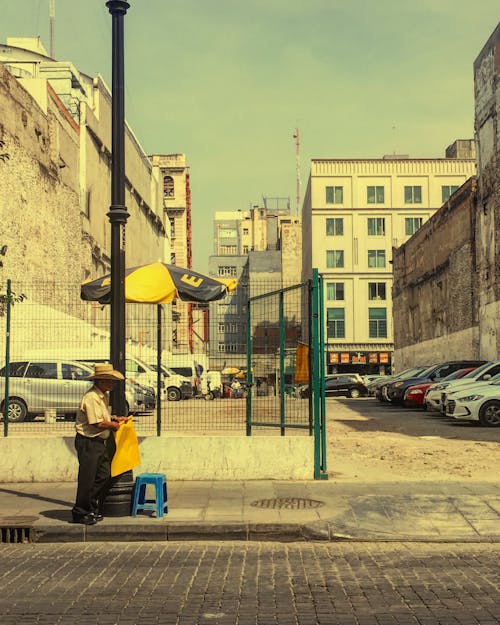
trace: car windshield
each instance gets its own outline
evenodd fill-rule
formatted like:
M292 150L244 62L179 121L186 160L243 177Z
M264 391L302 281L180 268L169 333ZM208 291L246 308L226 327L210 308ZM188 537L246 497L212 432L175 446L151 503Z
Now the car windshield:
M490 368L491 367L493 363L492 362L488 362L465 375L462 379L473 378L474 378Z
M449 381L454 380L461 377L466 377L466 375L464 376L460 374L464 371L464 369L460 369L451 373L447 376L441 379L443 380L440 381Z
M497 374L491 378L490 382L494 385L500 385L500 373Z

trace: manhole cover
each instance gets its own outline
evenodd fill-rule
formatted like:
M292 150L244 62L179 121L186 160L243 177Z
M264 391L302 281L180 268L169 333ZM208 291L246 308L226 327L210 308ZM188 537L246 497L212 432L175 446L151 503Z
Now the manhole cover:
M264 509L289 509L293 510L306 509L312 509L320 507L325 503L321 501L303 498L273 498L271 499L262 499L251 502L251 506Z

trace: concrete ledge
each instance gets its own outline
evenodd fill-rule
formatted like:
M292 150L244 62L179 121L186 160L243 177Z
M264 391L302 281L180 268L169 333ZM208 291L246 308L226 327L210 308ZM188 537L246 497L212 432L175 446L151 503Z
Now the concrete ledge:
M147 472L165 473L170 480L259 480L268 479L291 480L309 480L313 478L314 438L307 436L196 436L174 437L163 436L140 438L141 466L134 469L134 473ZM12 436L0 440L0 482L6 483L39 482L70 482L76 480L78 467L73 437L49 438L21 438Z

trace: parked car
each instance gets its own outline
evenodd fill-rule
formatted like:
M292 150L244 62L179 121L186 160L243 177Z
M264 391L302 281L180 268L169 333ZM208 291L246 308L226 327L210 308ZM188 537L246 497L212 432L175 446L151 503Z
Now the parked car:
M500 381L500 373L486 380L474 382L451 391L448 389L443 393L441 409L440 411L442 415L446 415L449 409L449 405L459 396L461 396L467 393L471 393L482 392L482 390L492 383Z
M424 400L428 410L431 410L444 413L444 404L446 400L446 394L466 387L472 385L476 382L487 382L500 372L500 360L496 360L485 363L467 374L459 380L451 381L442 381L438 384L434 385L427 390Z
M30 359L10 363L9 386L9 404L8 419L13 423L31 420L49 410L55 411L57 416L74 417L78 410L82 396L94 383L87 379L93 372L93 368L81 362L51 359ZM155 407L155 396L139 384L126 383L126 414L136 414ZM6 366L0 369L0 394L2 399L0 407L3 413L5 400L5 384Z
M406 389L411 386L427 382L436 382L442 380L451 373L459 369L470 367L477 367L484 363L484 361L466 360L458 360L433 365L416 376L401 380L394 381L387 386L386 392L388 400L395 404L402 404Z
M372 382L368 386L368 390L369 394L375 396L380 401L389 401L386 397L386 389L389 384L396 380L402 380L407 378L414 377L426 369L430 365L420 365L402 371L399 373L391 376L387 376L383 379Z
M337 375L333 376L329 376L325 378L325 397L344 396L355 398L367 396L367 388L363 383L358 381L347 375ZM301 398L305 398L309 397L309 385L305 385L300 388L299 393Z
M420 407L426 410L426 405L424 400L427 389L433 385L433 382L427 382L408 387L405 392L403 402L407 407ZM468 368L460 369L443 378L443 382L462 378L464 375L474 370L473 366Z
M182 399L192 398L194 395L194 389L190 379L181 375L180 375L162 364L161 366L162 380L166 392L166 396L169 401L178 401ZM157 371L157 364L147 363L150 368L156 373Z
M453 397L447 402L446 409L446 415L460 420L479 421L483 426L492 427L500 427L500 378L499 380L461 390L463 391L453 393Z

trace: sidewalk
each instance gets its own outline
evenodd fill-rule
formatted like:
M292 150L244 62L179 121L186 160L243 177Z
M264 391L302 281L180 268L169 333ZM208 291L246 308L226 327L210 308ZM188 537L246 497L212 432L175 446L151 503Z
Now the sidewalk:
M168 482L169 511L162 519L156 519L149 513L141 513L136 517L109 517L91 527L70 523L70 511L76 490L76 483L38 483L4 484L0 486L0 524L3 542L16 542L9 528L23 528L29 541L40 542L207 540L345 541L417 541L500 542L500 484L481 482L408 482L371 484L363 485L330 481L291 482L285 481L223 481L203 482Z

